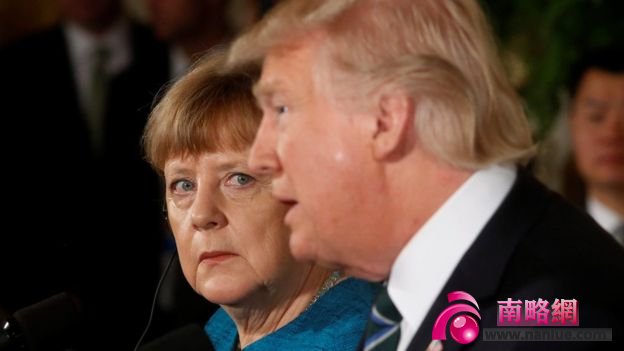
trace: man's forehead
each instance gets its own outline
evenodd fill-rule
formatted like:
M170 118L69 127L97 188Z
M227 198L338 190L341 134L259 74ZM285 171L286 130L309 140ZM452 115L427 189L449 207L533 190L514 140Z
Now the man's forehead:
M266 59L264 65L263 63L262 73L260 78L253 87L253 91L254 95L258 98L266 97L275 94L278 90L283 90L286 83L285 77L284 77L278 72L273 72L271 64L267 65Z
M282 47L269 50L263 61L261 77L254 87L254 94L258 97L269 95L281 90L288 89L292 83L293 79L299 81L311 69L313 57L309 45L298 45L286 48Z
M620 90L624 89L624 74L611 72L602 70L597 68L591 68L584 74L581 83L581 88L591 88L595 89L598 88L602 88L606 85L611 85L612 87L616 87Z

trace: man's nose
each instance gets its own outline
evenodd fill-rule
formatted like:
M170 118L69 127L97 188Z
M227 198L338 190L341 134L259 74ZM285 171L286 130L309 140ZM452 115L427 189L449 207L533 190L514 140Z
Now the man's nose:
M276 151L277 143L277 129L274 121L267 118L263 118L250 151L248 164L251 170L263 174L275 175L281 173L281 165Z
M601 134L604 140L611 142L616 141L621 143L624 136L624 109L610 109L606 115L601 130Z

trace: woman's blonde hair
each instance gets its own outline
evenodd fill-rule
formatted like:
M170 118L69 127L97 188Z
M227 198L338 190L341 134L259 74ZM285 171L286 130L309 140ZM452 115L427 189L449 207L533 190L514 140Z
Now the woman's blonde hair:
M172 85L152 111L144 132L143 143L147 159L157 171L162 172L166 161L172 157L196 155L204 152L227 151L244 151L251 146L262 116L252 93L252 86L260 70L251 66L228 70L224 68L225 53L215 52L205 57L185 75Z
M260 62L271 48L295 46L304 42L310 33L323 33L325 38L319 51L319 60L326 59L337 92L350 92L345 101L369 102L371 97L385 87L394 87L407 92L417 104L414 121L421 145L438 158L454 166L475 169L499 162L525 162L534 152L529 125L520 100L508 80L500 62L492 34L484 14L475 0L295 0L282 3L250 32L235 42L228 58L228 65L235 66L245 62Z

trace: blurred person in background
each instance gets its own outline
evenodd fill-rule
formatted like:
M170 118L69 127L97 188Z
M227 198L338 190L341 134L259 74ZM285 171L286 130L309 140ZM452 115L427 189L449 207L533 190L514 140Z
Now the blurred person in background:
M571 200L588 211L591 216L622 245L624 245L624 51L620 48L589 50L572 69L569 88L572 99L568 120L570 129L572 154L571 161L564 175L564 194Z
M79 295L88 321L84 324L86 349L128 350L137 339L145 323L158 276L158 256L162 242L163 228L157 179L142 158L140 138L155 94L168 77L166 51L149 30L126 16L119 0L57 0L63 18L52 27L6 45L0 49L0 75L8 90L2 97L4 131L15 136L15 143L3 138L3 159L7 166L2 179L7 186L5 193L11 204L5 212L5 228L20 228L1 232L0 259L3 267L11 267L3 277L0 301L11 311L63 290L71 290Z
M147 0L150 21L158 38L164 41L170 45L169 57L170 63L170 77L177 77L184 73L193 62L197 59L208 49L214 46L228 43L232 36L232 30L227 20L225 0Z

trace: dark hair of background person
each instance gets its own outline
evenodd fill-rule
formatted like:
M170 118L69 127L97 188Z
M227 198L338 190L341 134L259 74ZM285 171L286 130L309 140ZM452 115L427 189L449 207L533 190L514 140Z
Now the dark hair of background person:
M586 71L593 68L605 71L611 73L615 73L619 74L624 73L624 48L620 47L608 47L606 48L600 48L591 50L586 53L571 67L567 85L569 93L572 98L576 95L579 85Z

